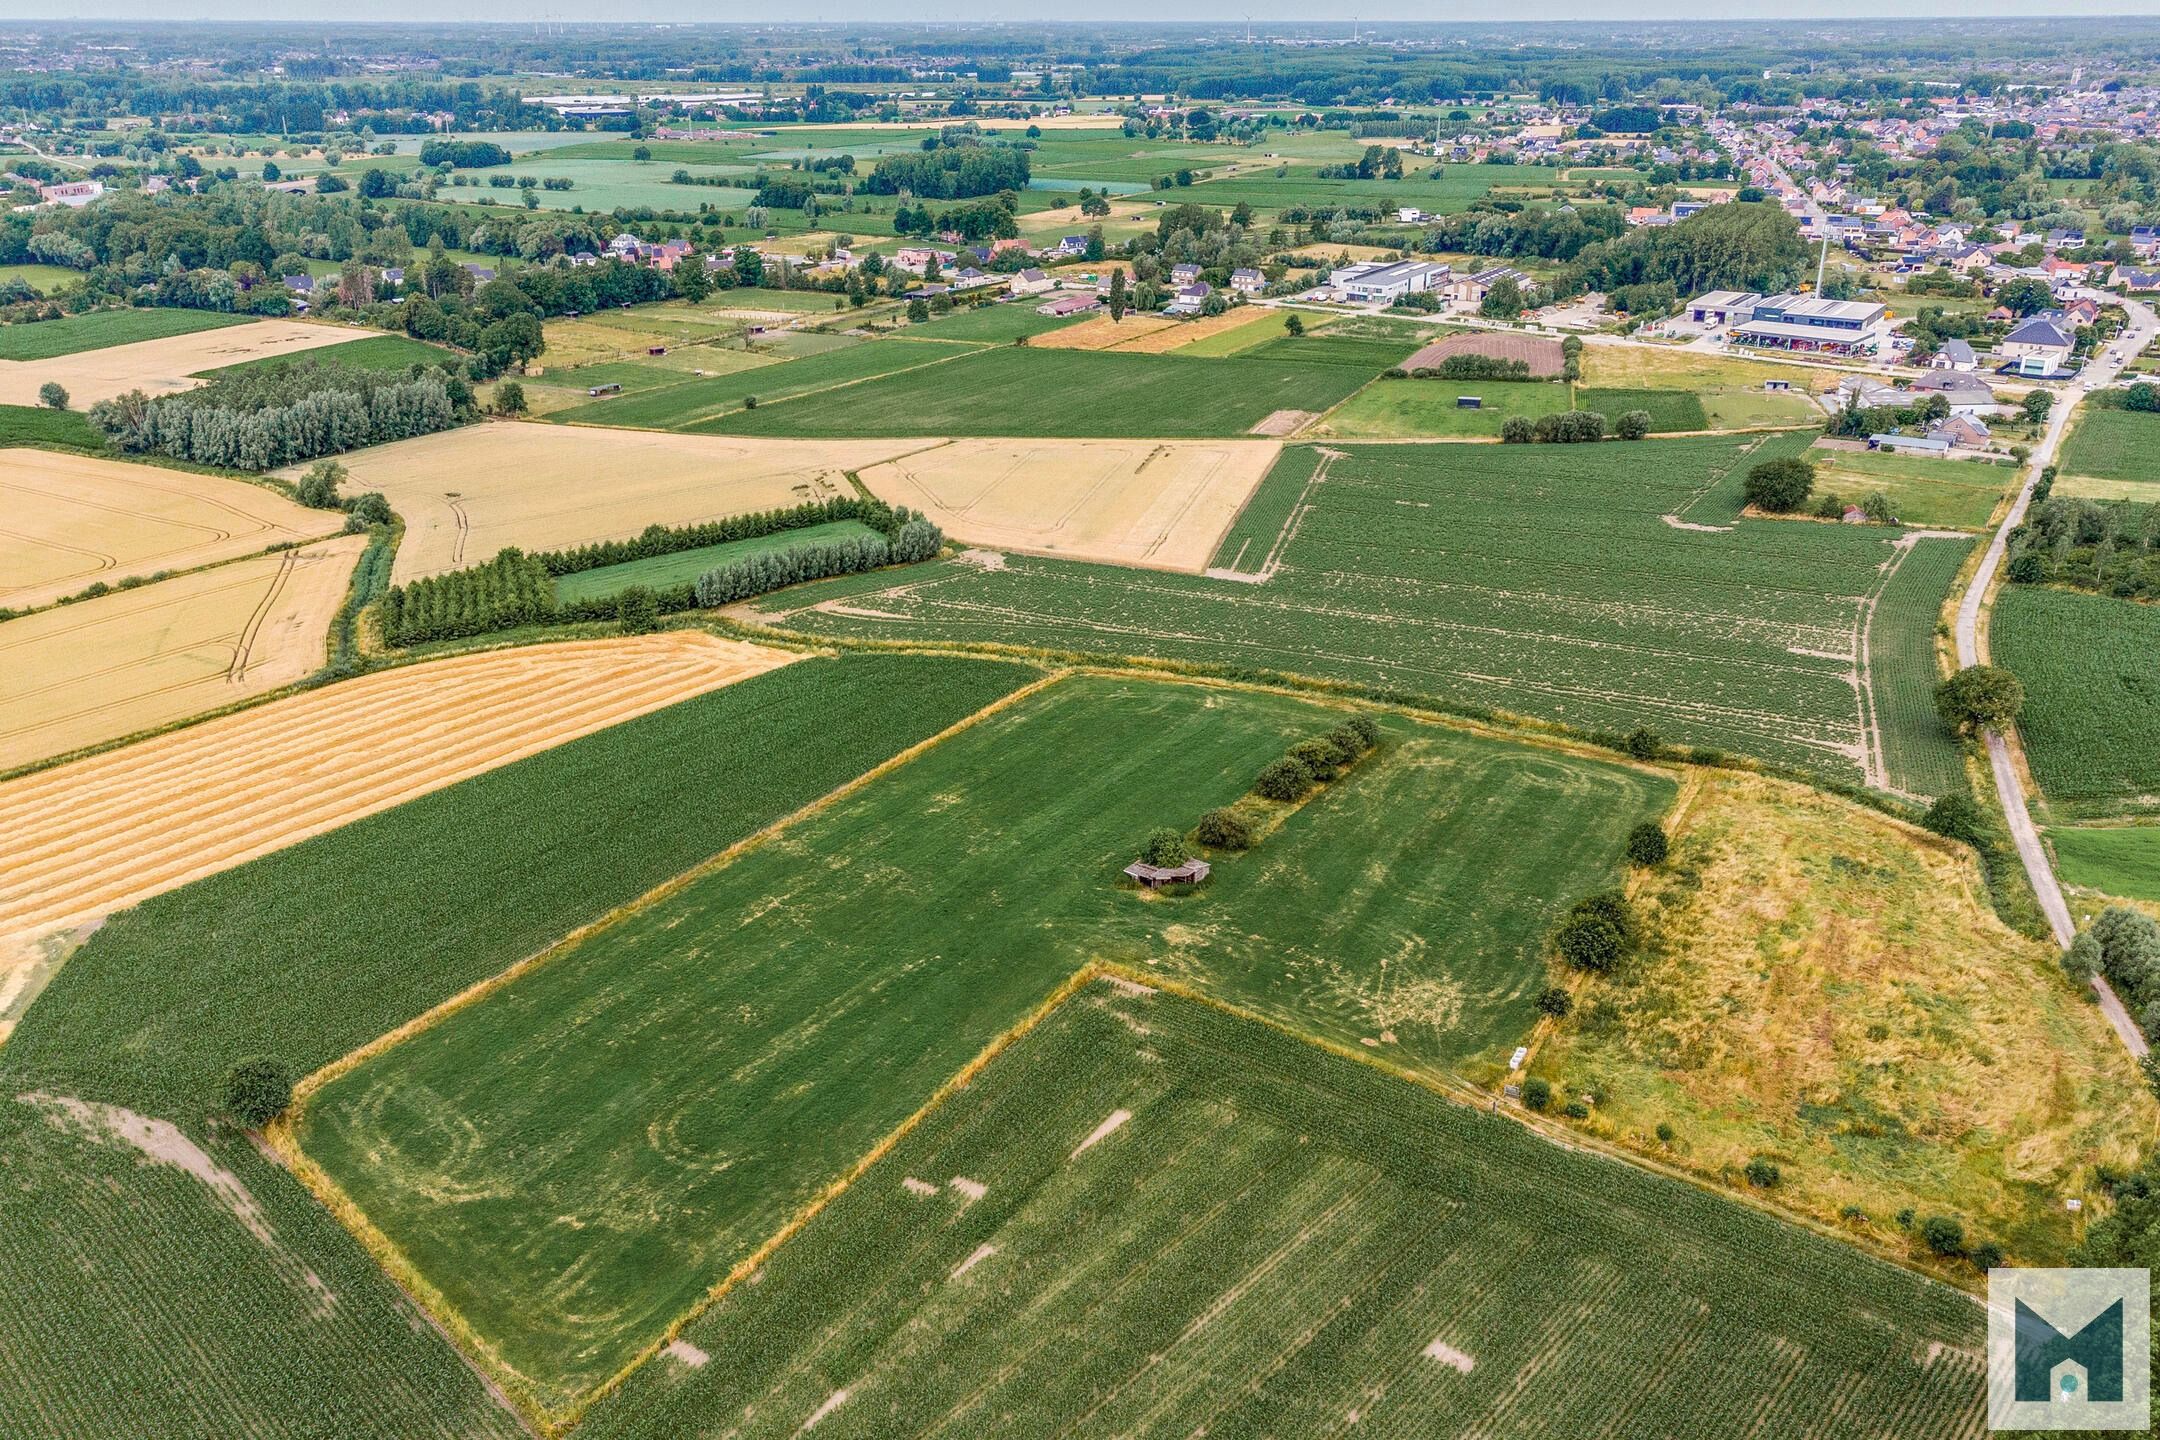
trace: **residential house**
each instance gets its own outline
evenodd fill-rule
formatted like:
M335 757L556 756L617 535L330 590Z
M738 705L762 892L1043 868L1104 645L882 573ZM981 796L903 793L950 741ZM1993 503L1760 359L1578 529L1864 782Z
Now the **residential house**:
M1953 338L1945 341L1928 362L1930 369L1969 372L1978 370L1978 357L1970 344L1963 339Z
M1913 382L1912 391L1923 395L1940 394L1946 399L1953 415L1977 416L1997 413L2003 408L1986 382L1977 375L1947 370L1930 372Z
M1230 277L1230 287L1239 293L1247 295L1258 295L1265 287L1265 279L1261 271L1251 268L1240 268L1233 271Z
M1186 287L1199 283L1201 266L1190 263L1173 264L1170 274L1171 283L1175 287Z
M1893 385L1875 376L1861 375L1849 375L1840 380L1837 392L1841 403L1849 403L1865 409L1904 405L1909 397Z
M2013 363L2018 374L2029 376L2046 376L2065 369L2075 345L2075 331L2061 311L2044 311L2028 318L2009 333L1997 347L1999 354Z
M2142 293L2160 291L2160 270L2146 270L2130 267L2118 267L2113 275L2113 284L2118 288L2130 293Z
M1044 271L1034 268L1028 268L1015 273L1009 277L1008 286L1013 295L1027 295L1045 292L1053 288L1054 283Z
M1426 218L1421 209L1414 207L1399 207L1397 213L1398 223L1407 224L1422 224Z
M1196 316L1200 313L1212 289L1206 283L1196 282L1178 289L1165 312L1170 315L1184 317Z
M1945 440L1952 449L1984 449L1990 441L1991 433L1985 423L1973 417L1954 414L1931 425L1926 433L1931 438Z

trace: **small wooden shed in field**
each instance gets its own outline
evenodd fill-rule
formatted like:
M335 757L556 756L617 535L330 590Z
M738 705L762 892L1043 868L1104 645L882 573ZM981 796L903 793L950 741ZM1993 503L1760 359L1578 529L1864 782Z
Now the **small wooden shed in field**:
M1123 873L1150 889L1177 883L1201 883L1209 876L1211 867L1206 861L1193 857L1176 866L1157 866L1139 860L1125 867Z

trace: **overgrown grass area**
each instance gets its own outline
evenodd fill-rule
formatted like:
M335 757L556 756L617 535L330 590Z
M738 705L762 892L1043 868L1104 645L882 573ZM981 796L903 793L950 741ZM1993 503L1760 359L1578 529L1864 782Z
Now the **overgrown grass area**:
M582 738L153 899L110 920L63 968L0 1053L6 1082L199 1113L216 1107L220 1077L239 1057L275 1053L302 1074L329 1062L812 800L1032 678L1023 666L862 655L801 662ZM456 875L487 874L487 885L458 885Z
M335 347L334 363L345 368L380 371L404 371L415 363L431 367L461 361L462 357L453 350L400 335L385 334L348 342ZM288 367L295 364L322 360L321 356L267 356L200 373L196 378L213 379L270 368Z
M1084 963L1107 958L1180 976L1349 1045L1365 1042L1405 1066L1441 1072L1475 1061L1495 1072L1530 1021L1546 929L1565 899L1612 882L1626 829L1670 800L1666 777L1399 721L1384 723L1380 752L1280 820L1250 854L1221 854L1209 885L1190 895L1138 891L1118 873L1156 826L1188 827L1208 808L1232 802L1289 743L1340 724L1340 711L1279 695L1101 677L1069 679L997 714L326 1084L301 1123L300 1142L505 1365L515 1390L558 1414L660 1335L702 1293Z
M1378 379L1327 418L1323 433L1344 438L1400 439L1470 437L1498 438L1505 420L1516 415L1533 419L1571 409L1570 387L1564 383L1529 381L1466 381L1431 378ZM1474 396L1480 405L1466 408L1459 401Z
M2019 476L2015 468L1979 461L1938 459L1881 452L1811 449L1806 456L1817 465L1815 494L1832 494L1850 504L1861 504L1871 492L1882 492L1891 504L1891 512L1906 524L1930 528L1985 529L1998 504Z
M1652 432L1696 431L1711 428L1701 399L1692 392L1682 390L1635 388L1597 388L1580 386L1575 389L1574 409L1603 413L1613 423L1627 412L1640 410L1650 415Z
M2139 807L2160 798L2160 607L2061 590L2007 584L1998 598L1991 622L1990 647L1995 662L2011 670L2025 686L2026 700L2018 723L2031 771L2049 800L2090 812Z
M1277 411L1323 412L1356 390L1374 373L1356 366L1294 363L1239 357L1206 361L1171 355L1004 347L983 350L945 365L895 372L851 389L842 405L811 396L730 414L691 428L718 433L804 437L958 435L1206 437L1243 435Z
M1702 437L1631 444L1518 446L1341 446L1282 553L1282 568L1263 586L1013 556L998 572L952 562L912 572L903 586L862 577L787 593L765 607L790 627L819 633L999 643L1315 676L1619 734L1645 726L1666 740L1741 752L1842 780L1859 781L1865 735L1853 685L1862 616L1898 533L1887 529L1738 519L1728 529L1688 530L1666 518L1718 525L1721 498L1748 466L1788 442ZM1874 625L1931 628L1943 597L1910 584L1877 602ZM1933 687L1932 657L1919 678L1899 672L1919 650L1909 645L1871 667L1876 686ZM1295 500L1270 480L1256 496L1251 529ZM810 610L820 600L845 597L850 614ZM1311 467L1307 451L1291 446L1279 465Z
M1074 323L1073 318L1048 316L1038 313L1035 307L1041 297L1034 299L960 308L919 325L911 325L896 334L901 339L924 338L1010 344L1015 339L1047 333Z
M131 308L92 311L59 319L0 326L0 360L33 361L251 322L250 316L177 308Z
M1771 1392L1817 1436L1913 1440L1976 1432L1983 1402L1982 1312L1963 1295L1680 1183L1548 1144L1512 1122L1456 1106L1385 1074L1193 1000L1106 980L1081 991L941 1105L783 1247L594 1410L582 1432L598 1440L645 1440L723 1430L746 1437L952 1433L1488 1435L1500 1440L1746 1434ZM1627 1322L1608 1323L1623 1295Z
M559 576L554 583L557 603L567 604L614 595L631 586L640 585L656 590L692 583L704 572L749 556L827 541L878 534L858 520L845 520L787 530Z
M2058 469L2063 476L2160 485L2160 415L2087 406L2081 412L2058 457Z
M2054 946L2014 934L1995 917L1972 853L1827 796L1766 778L1704 771L1676 829L1673 857L1636 887L1651 948L1612 978L1581 984L1574 1013L1547 1037L1531 1067L1561 1097L1593 1096L1585 1127L1640 1152L1739 1188L1751 1158L1778 1165L1777 1201L1884 1244L1920 1246L1895 1217L1905 1209L1960 1218L1970 1243L1998 1242L2021 1264L2062 1264L2081 1229L2063 1198L2101 1199L2096 1167L2130 1165L2154 1133L2156 1108L2103 1018L2062 970Z

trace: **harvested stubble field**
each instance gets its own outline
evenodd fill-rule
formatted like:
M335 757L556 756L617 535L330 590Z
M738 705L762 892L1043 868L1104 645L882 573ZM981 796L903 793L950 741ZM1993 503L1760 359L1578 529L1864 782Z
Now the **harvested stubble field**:
M305 509L268 487L216 476L33 449L0 449L0 508L8 516L0 533L0 609L30 609L78 592L97 581L111 584L165 570L183 570L260 551L275 543L314 539L337 532L344 525L341 512Z
M2150 807L2160 800L2160 607L2095 595L2008 584L1999 595L1989 631L1993 661L2011 670L2025 686L2026 700L2018 722L2030 770L2049 800L2088 812Z
M60 319L0 327L0 362L42 361L110 347L134 344L249 323L245 316L182 308L131 308L93 311Z
M0 667L9 681L0 698L0 772L187 718L299 680L323 667L329 624L344 597L348 577L367 541L365 536L341 536L298 549L233 562L0 623Z
M471 426L367 449L346 458L352 492L381 490L408 527L392 570L394 584L482 563L507 547L543 550L633 536L650 525L690 525L731 515L853 494L845 473L921 447L921 440L813 442L634 433L514 423Z
M1276 460L1280 447L1273 441L1163 442L1132 440L1039 441L972 439L921 451L860 471L861 482L880 498L924 512L950 535L967 543L1107 562L1199 572L1207 563L1219 539Z
M1075 350L1098 351L1127 345L1149 336L1174 333L1181 323L1167 316L1156 314L1130 313L1121 320L1114 320L1106 313L1099 313L1052 333L1030 341L1030 348L1050 350Z
M516 648L381 671L0 784L0 828L11 840L0 865L0 1025L8 1017L11 961L19 972L44 937L500 766L796 660L797 654L691 632Z
M842 405L807 396L728 415L696 428L736 434L816 436L871 435L1017 435L1035 437L1205 437L1246 435L1278 411L1324 412L1359 388L1374 373L1357 367L1291 363L1250 358L1195 359L1172 355L1046 349L1032 346L986 348L944 364L915 368L853 386Z
M68 391L72 405L81 408L137 388L154 395L190 389L203 383L197 376L209 371L267 357L279 357L367 338L373 332L286 320L262 320L129 343L119 343L38 360L0 360L0 404L35 405L41 385L56 381Z
M1972 853L1835 798L1770 778L1701 771L1682 807L1669 866L1643 875L1637 893L1657 946L1614 979L1579 986L1576 1012L1547 1038L1531 1067L1560 1093L1599 1096L1586 1128L1661 1160L1736 1186L1747 1161L1763 1154L1781 1166L1780 1203L1893 1245L1902 1238L1893 1217L1902 1209L1961 1217L1971 1239L2001 1242L2019 1264L2061 1265L2082 1227L2063 1199L2100 1200L2095 1167L2133 1165L2160 1117L2103 1017L2062 970L2055 948L2012 933L1994 914ZM1660 1122L1675 1127L1670 1146L1654 1137Z
M1474 1435L1499 1440L1647 1439L1762 1433L1767 1394L1815 1440L1976 1440L1984 1434L1982 1312L1965 1296L1677 1182L1546 1143L1521 1127L1192 1000L1109 979L1080 991L952 1096L593 1412L579 1433L601 1440L723 1433L745 1437L1018 1434L1148 1435Z
M1390 721L1379 753L1296 812L1252 855L1224 858L1208 890L1192 897L1152 896L1117 882L1147 830L1231 800L1286 742L1339 723L1340 712L1284 696L1099 677L1053 684L546 959L504 987L367 1057L314 1092L295 1137L491 1357L514 1394L557 1416L654 1341L717 1280L1089 959L1162 964L1272 1012L1434 1069L1503 1053L1521 1033L1544 970L1539 945L1559 899L1610 882L1621 835L1670 793L1661 776ZM1420 814L1382 864L1345 841L1407 791ZM1515 859L1497 867L1476 860L1513 846ZM1435 845L1460 862L1431 868Z
M1900 584L1869 605L1898 549L1894 530L1744 520L1704 531L1670 520L1785 443L1704 438L1595 446L1346 446L1298 506L1315 468L1311 449L1290 447L1249 508L1287 521L1276 574L1263 586L1021 557L996 572L953 562L892 576L855 577L797 589L764 604L789 627L815 633L999 643L1266 669L1350 681L1615 733L1646 725L1666 739L1746 753L1848 780L1861 779L1870 741L1860 686L1873 693L1877 729L1919 714L1938 678L1923 644L1885 641L1885 626L1932 633L1943 596ZM1926 731L1875 741L1894 765L1888 784L1924 794L1936 762L1914 754L1950 744L1930 715ZM1861 672L1861 627L1871 624L1876 663ZM1255 537L1243 569L1275 547Z

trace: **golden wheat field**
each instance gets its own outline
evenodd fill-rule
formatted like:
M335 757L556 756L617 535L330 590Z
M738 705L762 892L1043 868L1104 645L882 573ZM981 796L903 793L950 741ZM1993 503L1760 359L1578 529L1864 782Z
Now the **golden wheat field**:
M346 457L350 492L382 491L408 526L392 572L397 584L483 562L508 546L540 551L633 535L652 524L687 525L735 514L852 494L846 473L925 446L924 439L824 441L703 436L523 423L476 425L377 447Z
M1205 567L1218 541L1276 459L1281 446L1261 439L1211 441L966 439L925 450L862 471L861 478L881 499L923 511L956 539L973 544L1087 560L1198 572Z
M68 391L72 405L79 409L137 388L155 396L196 387L199 373L263 358L285 356L365 338L374 332L287 320L267 320L31 361L0 361L0 404L35 405L43 383L55 380Z
M324 665L327 631L367 537L342 536L301 548L237 561L0 623L0 772L194 716L301 679Z
M0 527L0 608L23 610L43 605L97 582L112 583L165 570L183 570L260 551L275 543L311 539L335 533L344 523L340 512L303 508L270 488L238 480L99 458L18 448L0 450L0 510L8 517Z

